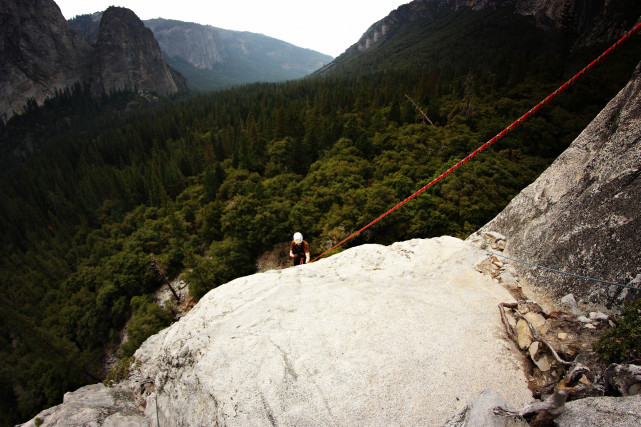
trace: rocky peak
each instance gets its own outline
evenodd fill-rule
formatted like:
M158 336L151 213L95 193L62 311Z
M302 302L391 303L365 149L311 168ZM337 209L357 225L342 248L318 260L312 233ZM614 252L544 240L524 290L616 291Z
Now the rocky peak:
M187 86L184 80L179 79L177 75L173 74L163 59L159 46L152 33L131 10L124 8L111 6L103 13L98 34L92 72L94 79L92 90L97 93L124 90L139 90L154 91L161 95L169 95Z
M28 99L32 99L39 103L54 95L57 90L69 87L89 75L91 56L91 46L75 33L64 18L58 7L53 0L0 0L0 29L1 33L0 50L0 119L4 120L16 113L20 113Z

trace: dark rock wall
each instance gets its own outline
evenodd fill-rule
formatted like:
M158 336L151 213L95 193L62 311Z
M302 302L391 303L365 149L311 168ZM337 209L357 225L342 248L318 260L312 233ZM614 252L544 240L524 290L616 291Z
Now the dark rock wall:
M5 118L17 112L22 112L24 105L28 99L32 98L39 103L54 95L56 90L71 86L76 82L84 80L89 74L91 55L91 46L73 31L62 15L57 5L51 0L0 0L0 114Z

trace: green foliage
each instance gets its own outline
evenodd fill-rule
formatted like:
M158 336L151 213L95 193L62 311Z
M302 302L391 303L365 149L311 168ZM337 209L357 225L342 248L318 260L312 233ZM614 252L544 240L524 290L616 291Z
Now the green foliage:
M126 379L129 375L130 370L132 365L139 362L135 358L131 357L123 357L118 360L116 365L108 373L102 383L107 386L111 386L117 383Z
M637 364L641 363L641 298L640 298L627 303L623 309L622 315L617 321L616 326L607 331L605 335L594 345L594 349L610 362L617 363L633 363Z
M237 277L253 273L255 270L255 264L251 246L245 240L233 239L224 239L226 240L213 242L209 250L210 256L206 257L193 254L191 260L188 264L189 268L184 277L189 284L189 292L192 297L199 299L203 296L210 290Z
M131 301L133 311L133 315L128 325L127 330L128 341L123 344L121 348L122 355L126 358L131 356L145 340L171 324L173 318L170 313L162 309L147 296L135 296Z

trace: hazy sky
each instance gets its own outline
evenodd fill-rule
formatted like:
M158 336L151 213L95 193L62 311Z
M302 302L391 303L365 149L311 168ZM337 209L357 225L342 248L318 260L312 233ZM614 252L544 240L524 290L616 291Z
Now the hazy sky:
M111 5L130 8L140 19L164 18L212 25L219 28L259 33L291 43L297 46L312 49L336 57L357 41L370 26L383 18L399 6L410 2L410 0L218 0L174 0L170 1L132 0L55 0L66 19L76 16L104 10Z

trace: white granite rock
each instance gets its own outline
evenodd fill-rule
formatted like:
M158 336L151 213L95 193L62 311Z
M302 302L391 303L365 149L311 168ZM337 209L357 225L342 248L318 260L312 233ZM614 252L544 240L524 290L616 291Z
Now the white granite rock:
M142 425L149 426L150 424L145 422L143 411L136 402L133 392L129 389L123 386L110 388L100 384L93 384L65 394L63 399L63 403L40 412L34 419L22 425L23 427L50 426L80 427L91 426L114 427L137 427ZM43 423L37 424L36 419Z
M580 399L566 403L566 410L554 420L556 425L560 427L589 426L607 426L630 427L638 427L641 423L641 395L636 396L618 397L596 397Z
M134 356L142 362L136 377L153 380L155 389L145 393L148 419L156 417L153 403L157 396L160 425L212 425L217 422L227 425L440 425L486 388L492 388L507 396L516 407L531 400L518 352L506 338L495 305L512 299L509 293L473 268L486 256L484 252L458 239L444 237L430 240L414 240L385 247L377 245L360 246L312 264L240 278L209 292L189 314L171 327L148 339Z

